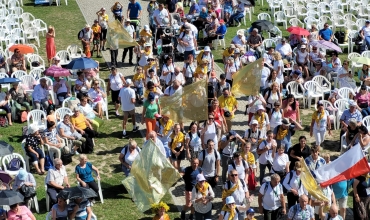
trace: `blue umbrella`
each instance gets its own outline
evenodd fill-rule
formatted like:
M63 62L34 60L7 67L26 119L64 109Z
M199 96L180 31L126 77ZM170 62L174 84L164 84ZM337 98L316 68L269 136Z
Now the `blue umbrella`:
M82 58L75 59L70 62L67 66L66 68L69 69L83 69L94 68L98 67L98 66L97 62L89 58L81 57Z
M21 80L17 78L1 78L0 80L0 84L8 84L17 82L21 82Z

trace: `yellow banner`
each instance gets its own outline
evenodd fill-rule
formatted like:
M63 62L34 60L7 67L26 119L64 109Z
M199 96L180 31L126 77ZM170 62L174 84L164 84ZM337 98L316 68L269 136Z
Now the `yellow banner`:
M256 61L245 66L233 75L233 83L231 91L234 95L241 96L248 95L246 96L252 95L256 95L259 93L260 87L261 81L260 83L262 73L263 65L263 58L261 58Z
M300 176L302 183L306 189L308 191L309 195L313 196L316 200L327 202L329 201L327 197L324 194L320 186L316 181L312 175L306 163L302 157L300 160L301 164L301 168L302 170ZM324 208L324 212L329 210L330 207L329 206L325 206Z
M177 91L171 96L164 96L160 97L160 104L162 108L162 113L170 112L170 118L175 122L182 122L197 121L206 120L208 116L208 102L207 87L208 85L206 79L203 79L192 84L188 85Z
M141 152L132 165L130 176L124 179L122 182L140 211L144 212L151 208L151 204L160 202L160 201L172 185L182 177L178 172L165 157L160 150L150 138L144 145Z
M110 47L116 49L121 48L125 48L135 46L139 45L137 43L129 34L123 27L121 23L117 20L113 20L115 21L108 23L107 42Z

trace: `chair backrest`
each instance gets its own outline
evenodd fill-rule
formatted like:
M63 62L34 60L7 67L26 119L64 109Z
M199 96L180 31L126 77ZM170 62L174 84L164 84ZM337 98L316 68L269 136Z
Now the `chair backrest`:
M350 53L348 55L348 60L351 60L356 57L361 57L361 54L354 52Z
M62 108L57 108L59 109L55 110L54 115L57 122L61 120L63 120L63 119L66 114L70 114L69 115L73 113L71 109L64 107L60 107Z
M39 80L42 76L44 71L41 69L32 69L29 73L30 76L34 77L35 80Z
M304 28L304 24L298 19L297 18L293 18L289 20L289 24L292 26L298 26Z
M71 56L67 50L61 50L63 51L58 51L56 55L57 56L61 59L62 62L67 62L71 61Z
M259 13L257 17L258 19L259 20L266 20L271 21L271 16L267 13L260 13L260 15Z
M275 25L273 29L270 29L272 30L268 33L270 33L270 32L276 35L276 38L282 38L282 33L280 29L276 26Z
M304 24L305 22L307 27L311 27L312 24L318 24L319 21L314 17L310 16L306 17L304 20Z
M285 21L286 20L286 16L284 12L283 11L279 11L274 13L274 17L276 21Z
M340 111L343 112L346 108L347 110L348 100L346 99L339 99L334 102L334 106Z
M294 81L291 82L289 82L286 87L287 91L289 91L290 94L295 94L293 95L302 94L304 93L299 93L299 89L298 89L300 85L298 85L300 84ZM304 89L303 86L302 88Z
M310 91L312 92L316 92L320 91L320 87L322 87L314 81L308 81L304 84L304 88L310 92Z
M319 22L323 24L325 23L332 24L332 21L330 17L325 15L319 17Z
M69 99L73 98L72 97L68 97L64 99L62 105L63 108L68 107L67 104Z
M104 80L99 78L98 81L99 79L100 86L104 91L105 93L106 91L106 85Z
M322 103L325 110L326 109L329 107L333 109L334 108L331 102L330 102L326 100L320 100L320 103ZM315 109L317 110L317 105L315 105Z
M10 12L12 14L17 14L15 15L21 16L23 13L23 8L19 7L14 7L16 8L12 8Z
M22 14L21 17L23 21L31 21L31 23L34 19L35 21L35 17L30 13L26 12Z
M0 73L0 79L5 78L9 78L8 74L4 73Z
M348 14L344 14L343 18L344 16L344 20L345 19L348 21L356 21L357 19L358 18L354 15L350 13L346 13Z
M72 55L78 55L79 50L81 50L78 45L74 44L73 45L69 45L67 48L67 51Z
M7 170L7 166L12 159L15 158L19 158L19 161L20 159L22 163L21 166L22 167L25 169L26 169L26 164L24 159L21 154L15 153L13 153L9 155L5 155L2 159L2 163L5 170Z
M45 112L44 111L35 109L35 110L30 111L27 116L27 123L29 127L30 125L35 123L38 124L43 121L42 120L42 119L46 121L46 117L47 117ZM32 122L32 123L29 122L33 121Z
M362 123L364 125L367 127L370 126L370 116L367 116L363 118Z
M361 56L370 58L370 51L365 51L361 53Z
M266 49L273 46L274 44L275 46L275 41L272 39L265 39L263 42L264 48Z
M33 76L29 75L25 75L21 77L20 76L20 80L21 80L23 85L24 85L30 90L32 90L34 85L36 85L37 81L36 80Z
M365 26L366 22L366 19L362 18L360 18L356 20L356 24L359 28L363 28L361 27Z
M354 93L353 89L346 87L341 87L343 88L339 88L338 93L339 96L343 99L348 99L350 98L350 94L355 95L355 91Z
M14 72L11 74L12 79L13 78L18 78L19 80L22 76L26 76L28 74L24 71L22 70L18 70Z
M37 54L38 55L39 54L38 47L34 44L25 44L33 48L34 50L35 51L31 54L28 54L29 56L33 54Z
M313 81L317 83L321 88L323 84L326 83L329 85L330 85L330 82L325 76L319 75L315 76L314 76L312 80Z

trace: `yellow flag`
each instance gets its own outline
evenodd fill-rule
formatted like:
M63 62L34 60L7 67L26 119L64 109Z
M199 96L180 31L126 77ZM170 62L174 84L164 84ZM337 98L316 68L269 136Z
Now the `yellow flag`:
M233 83L232 88L231 90L232 94L240 96L249 95L256 95L259 93L260 87L260 82L262 73L263 65L263 58L261 58L256 61L245 66L233 75Z
M114 49L131 47L133 46L137 46L138 44L137 43L129 34L123 27L121 23L117 20L113 20L115 21L108 23L107 43Z
M122 182L125 187L140 211L144 212L151 208L151 204L160 202L160 201L172 185L181 178L181 176L178 171L174 168L151 139L149 139L144 145L141 152L132 165L130 176L124 179Z
M205 78L192 84L186 86L181 89L176 91L173 95L169 96L164 96L160 97L160 104L162 108L162 113L170 113L169 117L175 122L182 122L197 121L206 120L208 116L208 110L207 82Z
M320 186L316 181L312 175L304 159L302 158L300 159L301 167L301 171L300 178L309 195L313 196L316 200L323 201L329 201L327 197L324 194ZM328 211L329 210L329 206L325 206L324 209L324 211Z

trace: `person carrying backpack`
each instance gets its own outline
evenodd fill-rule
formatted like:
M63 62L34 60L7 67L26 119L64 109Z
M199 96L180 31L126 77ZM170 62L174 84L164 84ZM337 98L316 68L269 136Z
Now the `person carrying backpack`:
M280 178L278 174L272 174L271 176L271 180L270 182L266 182L261 185L258 196L259 212L264 215L264 220L271 219L277 219L279 214L285 215L286 213L285 200L283 192L283 188L281 184L280 183Z
M36 170L39 175L43 175L45 174L44 165L45 159L44 161L45 156L44 153L40 147L44 144L44 143L39 132L38 126L34 125L30 125L28 129L29 135L28 134L25 140L25 150L30 162L33 164ZM10 165L12 165L12 161L10 161Z
M211 187L215 187L217 184L219 179L220 165L220 158L221 160L219 153L215 148L215 144L213 140L209 139L207 142L207 149L201 151L199 155L199 166L202 167L204 176L205 176L206 180L211 186Z
M132 139L129 139L129 141L127 145L125 145L120 154L119 158L123 172L124 172L126 177L130 174L131 168L132 165L134 161L139 154L141 150L140 149L137 145L136 141Z
M299 196L304 195L302 194L308 195L307 191L304 187L300 178L301 170L301 164L298 160L295 164L294 170L292 170L288 173L283 181L283 185L287 192L288 208L290 208L299 202Z
M308 199L307 195L301 195L299 198L299 203L290 208L288 214L288 220L315 220L314 209L311 205L308 205Z
M249 167L248 163L244 160L239 152L237 152L233 154L233 158L234 160L229 164L228 169L228 173L229 173L233 170L237 170L239 179L245 180L243 181L246 183L248 183ZM230 175L229 178L230 180Z
M78 39L81 41L84 54L85 54L87 58L91 57L90 46L90 45L93 40L93 32L90 25L86 23L85 28L83 28L78 34Z

